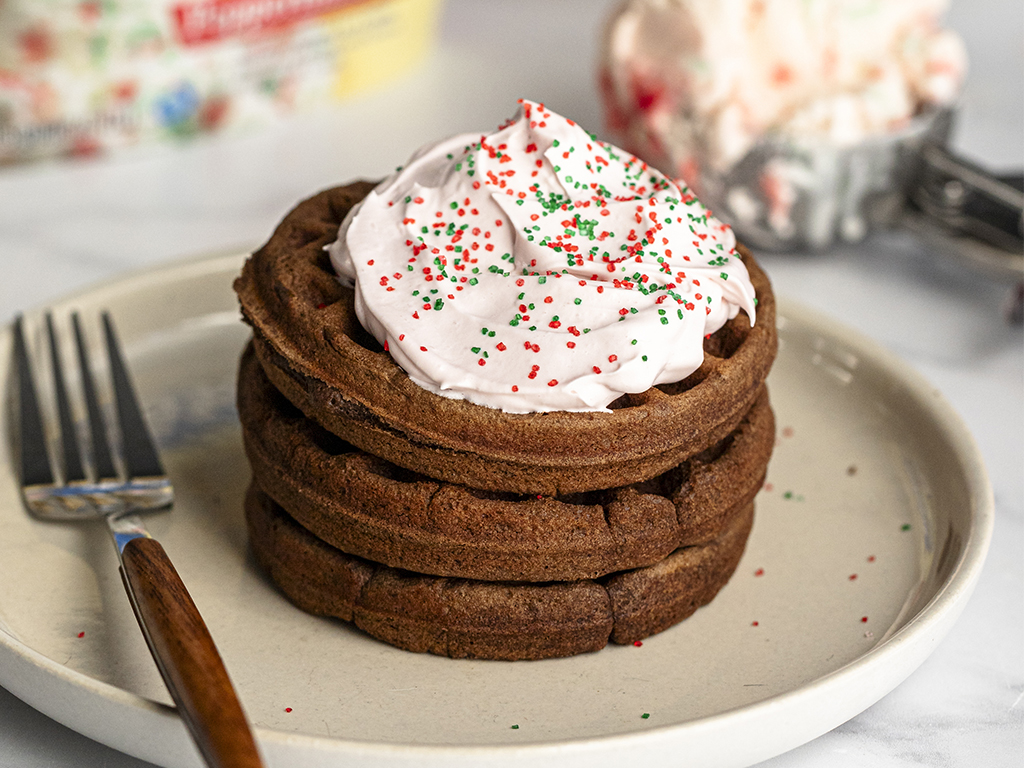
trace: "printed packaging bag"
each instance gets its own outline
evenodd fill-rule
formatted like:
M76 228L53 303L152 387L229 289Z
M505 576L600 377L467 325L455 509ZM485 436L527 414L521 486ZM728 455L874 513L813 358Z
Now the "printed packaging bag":
M432 40L440 0L0 0L0 164L64 155L86 155L141 143L256 126L372 87L407 69L424 54Z

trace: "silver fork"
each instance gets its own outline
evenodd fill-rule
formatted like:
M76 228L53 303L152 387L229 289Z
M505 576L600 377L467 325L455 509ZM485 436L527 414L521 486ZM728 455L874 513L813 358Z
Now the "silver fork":
M205 763L218 768L255 768L262 765L251 729L210 633L162 546L148 534L136 513L170 508L174 493L144 420L108 313L101 314L120 441L120 472L117 467L97 394L82 326L76 312L71 318L88 430L88 461L83 460L63 370L58 337L51 314L45 320L59 438L58 461L51 462L40 399L33 378L21 315L14 322L14 346L19 404L17 430L23 498L30 513L41 520L71 521L104 518L118 553L122 581L156 665Z

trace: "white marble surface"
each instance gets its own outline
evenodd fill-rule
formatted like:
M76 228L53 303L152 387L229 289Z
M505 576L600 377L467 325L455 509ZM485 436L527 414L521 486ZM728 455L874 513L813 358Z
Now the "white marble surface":
M0 169L0 321L8 322L14 314L137 268L195 254L246 249L262 241L294 201L318 189L357 176L380 176L426 140L469 128L488 129L508 116L520 95L543 101L601 134L593 66L598 30L611 2L450 0L443 18L440 49L416 71L378 93L256 134L95 161ZM960 264L939 260L908 236L895 232L821 256L763 256L779 294L800 300L857 329L904 358L941 390L967 423L984 454L995 491L997 530L978 588L957 625L929 659L899 688L862 714L811 743L767 762L773 768L820 766L1015 766L1024 763L1024 338L1003 316L1011 286L976 274ZM1024 162L1024 10L1016 0L962 1L952 9L949 20L966 38L972 63L955 140L957 149L997 170L1019 169ZM65 729L0 689L0 766L101 766L123 768L145 765Z

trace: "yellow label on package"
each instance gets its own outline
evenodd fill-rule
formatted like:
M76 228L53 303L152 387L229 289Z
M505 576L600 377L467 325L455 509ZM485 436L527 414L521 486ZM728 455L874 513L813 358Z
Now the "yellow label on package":
M5 0L0 3L0 164L58 155L85 155L155 140L248 128L371 88L408 69L425 54L433 38L440 0Z

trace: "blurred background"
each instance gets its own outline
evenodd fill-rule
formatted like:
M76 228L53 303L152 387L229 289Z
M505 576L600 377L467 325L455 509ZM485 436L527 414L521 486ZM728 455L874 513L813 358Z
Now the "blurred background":
M106 4L40 0L0 0L0 321L7 323L16 313L141 268L208 254L246 252L262 243L294 203L327 186L385 175L423 144L454 133L491 130L513 114L519 97L543 102L602 138L617 141L602 103L599 76L604 28L620 4L615 0L459 0L394 2L395 16L375 7L388 3L337 4L327 28L315 17L263 19L266 26L307 23L299 48L265 43L237 78L238 51L198 60L160 48L143 70L118 70L116 54L82 31L100 29ZM977 593L954 632L917 674L883 701L843 727L773 762L773 766L862 765L866 756L876 765L1008 765L1022 753L1024 672L1020 641L1024 628L1024 340L1019 319L1020 253L993 269L900 226L851 243L838 238L807 254L804 248L757 251L780 295L808 304L860 331L902 357L934 383L966 420L984 453L997 492L997 539ZM948 141L954 153L995 174L1019 175L1024 162L1024 5L1017 0L954 0L943 20L962 40L968 63ZM88 101L75 77L53 70L49 92L30 95L21 78L31 65L36 73L63 50L77 71L101 59L112 84L104 109L124 98L147 100L146 121L129 127L115 115L96 122L103 136L66 142L67 132L23 128L67 100ZM142 765L63 729L0 690L0 765L59 765L71 753L84 765L129 766ZM120 4L140 30L153 4L172 14L179 35L201 48L246 20L187 14L187 4L138 2ZM157 46L159 28L145 39L110 21L105 40ZM302 76L289 82L274 77L274 67L287 65ZM189 78L161 81L160 68Z

